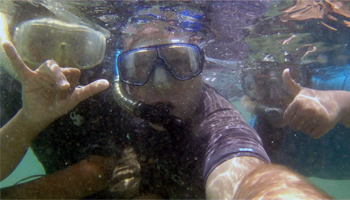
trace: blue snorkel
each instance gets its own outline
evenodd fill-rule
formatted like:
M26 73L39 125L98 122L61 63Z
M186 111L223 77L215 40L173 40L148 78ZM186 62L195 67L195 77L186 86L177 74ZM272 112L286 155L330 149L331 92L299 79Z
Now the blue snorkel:
M113 79L112 91L113 97L118 104L120 106L128 112L137 116L137 113L135 113L136 108L140 106L142 103L141 101L139 102L133 100L129 97L126 97L123 93L121 89L121 85L119 72L118 67L118 57L122 52L121 50L117 50L116 53L115 76L114 81Z

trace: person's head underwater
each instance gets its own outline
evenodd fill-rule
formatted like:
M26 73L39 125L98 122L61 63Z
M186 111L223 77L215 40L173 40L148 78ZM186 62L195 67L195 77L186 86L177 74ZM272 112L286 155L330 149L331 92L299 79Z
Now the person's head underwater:
M275 62L261 62L259 63L251 63L247 64L248 67L243 69L242 74L242 88L245 95L242 97L241 102L244 109L251 113L264 117L273 125L277 127L282 126L282 122L284 111L293 99L288 89L284 85L282 78L282 73L284 69L289 68L292 78L300 83L304 80L299 65L290 63L286 64L282 64Z
M164 6L158 5L140 11L130 18L128 22L123 29L123 51L118 53L116 64L117 77L114 86L114 96L119 105L133 114L141 117L150 122L161 126L165 128L175 128L174 123L182 126L194 113L199 104L201 98L203 85L201 73L203 68L204 60L204 54L201 48L198 47L201 36L199 32L203 18L203 13L199 10L181 6Z

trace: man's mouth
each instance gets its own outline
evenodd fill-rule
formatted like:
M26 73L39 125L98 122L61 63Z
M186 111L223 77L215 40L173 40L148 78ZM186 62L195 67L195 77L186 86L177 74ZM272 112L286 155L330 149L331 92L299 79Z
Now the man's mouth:
M173 106L170 104L160 103L148 104L142 103L135 109L135 114L145 120L153 124L163 127L168 130L170 130L180 128L184 129L187 125L187 124L186 120L180 118L174 115L173 114Z

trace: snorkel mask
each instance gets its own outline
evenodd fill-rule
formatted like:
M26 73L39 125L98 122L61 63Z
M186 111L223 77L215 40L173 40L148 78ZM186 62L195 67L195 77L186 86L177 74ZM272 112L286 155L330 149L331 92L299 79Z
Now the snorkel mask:
M160 64L174 76L177 80L188 80L201 73L204 60L204 54L198 46L190 44L178 43L171 43L173 44L158 45L134 49L124 52L117 50L116 57L116 74L113 85L113 94L114 98L119 105L127 111L132 114L154 124L159 125L169 130L170 129L185 127L187 124L186 120L181 119L172 114L172 106L163 104L148 105L131 97L122 90L122 84L141 85L146 83L155 69L156 65ZM187 35L194 35L201 27L198 22L202 15L197 15L192 11L183 8L159 6L153 6L153 7L142 10L129 19L128 23L123 30L124 35L131 37L144 30L149 24L157 26L157 21L167 25L162 29L174 33L175 38L177 38L176 34ZM188 58L183 56L180 60L176 55L177 61L181 61L184 65L188 66L189 72L182 71L176 68L175 59L171 60L170 58L177 51L171 51L181 49L187 51ZM134 73L139 70L146 70L142 73Z
M81 69L86 69L91 68L101 63L104 57L106 48L106 38L102 33L94 30L84 25L72 24L48 18L29 20L19 25L14 32L13 41L16 48L19 54L26 63L31 69L35 69L47 60L54 59L60 67L69 67Z

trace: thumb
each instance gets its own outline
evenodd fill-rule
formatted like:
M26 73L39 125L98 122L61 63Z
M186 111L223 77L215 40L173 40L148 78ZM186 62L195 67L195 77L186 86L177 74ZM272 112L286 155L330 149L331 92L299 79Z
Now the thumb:
M286 87L292 94L293 95L297 95L300 91L302 88L301 86L292 79L290 74L290 70L288 68L283 71L283 75L282 76L283 82Z

